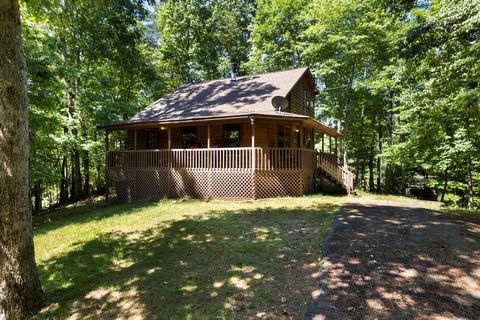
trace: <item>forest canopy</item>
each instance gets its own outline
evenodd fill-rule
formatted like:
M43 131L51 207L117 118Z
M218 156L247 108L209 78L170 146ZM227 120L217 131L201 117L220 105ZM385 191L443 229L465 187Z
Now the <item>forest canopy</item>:
M231 63L235 63L241 75L308 66L314 75L320 92L315 105L317 119L336 128L343 135L341 160L356 174L356 186L373 192L399 194L414 193L429 198L436 198L448 204L472 208L480 205L475 196L480 192L480 106L480 1L464 0L206 0L66 0L48 1L21 1L22 30L29 77L31 189L33 207L37 210L60 203L79 200L96 193L103 193L105 184L104 166L105 159L104 132L96 126L126 119L157 99L170 92L180 84L228 77Z

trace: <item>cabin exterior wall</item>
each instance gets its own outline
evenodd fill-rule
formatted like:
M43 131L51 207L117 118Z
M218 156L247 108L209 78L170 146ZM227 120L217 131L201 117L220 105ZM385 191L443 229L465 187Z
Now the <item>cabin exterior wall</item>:
M313 106L308 105L307 102L308 98L314 102L315 97L314 88L310 84L305 75L304 77L303 75L291 90L288 96L289 102L289 112L297 114L306 115L314 118L315 114Z
M302 145L300 141L302 127L299 122L287 121L282 122L264 121L257 121L255 124L255 146L264 148L283 147L300 148ZM168 129L165 127L158 126L149 128L131 129L127 131L126 150L167 149L168 149ZM233 124L240 126L240 142L239 147L251 147L252 125L248 122L236 122L238 123L216 124L210 124L210 148L221 148L226 147L225 142L225 130L226 126ZM196 148L207 148L208 144L208 125L199 125L194 126L197 138ZM173 126L170 128L171 134L171 149L183 149L182 140L182 126ZM303 127L304 146L308 149L312 149L314 144L309 142L311 142L313 135L311 128ZM157 144L153 146L147 146L146 140L149 131L155 131L158 136ZM284 136L284 145L278 140L282 132Z

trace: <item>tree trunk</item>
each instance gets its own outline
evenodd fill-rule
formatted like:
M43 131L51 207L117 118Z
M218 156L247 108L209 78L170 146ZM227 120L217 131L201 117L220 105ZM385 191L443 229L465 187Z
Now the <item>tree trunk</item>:
M0 319L24 319L37 312L42 306L43 296L35 264L32 229L32 218L29 188L29 159L27 81L25 57L23 52L20 28L19 6L16 0L0 0L0 155L0 308Z
M472 160L470 155L468 155L467 158L467 207L468 209L472 209L474 204L474 194L473 187L472 168Z
M100 163L98 162L96 162L95 167L96 172L95 176L96 181L95 183L96 187L95 188L95 192L97 192L102 189L101 182L101 170Z
M444 178L444 186L441 194L441 198L440 201L443 202L444 202L444 198L447 191L448 181L448 169L445 169Z
M394 167L390 159L387 159L388 163L387 161L385 168L385 193L390 194L394 193ZM388 104L389 108L388 118L387 125L387 143L389 148L391 148L393 144L393 103L390 97L390 100Z
M77 117L75 105L76 96L75 91L76 80L72 79L72 75L68 73L64 73L63 80L66 88L65 99L66 110L69 120L69 127L66 131L71 133L75 141L78 141ZM77 201L83 198L82 181L80 165L80 153L77 146L73 145L70 152L71 162L71 198L73 201ZM66 34L66 30L61 30L60 37L60 42L62 62L64 63L66 67L71 64L72 59L71 55L65 34ZM70 14L69 1L64 1L62 10L63 12L63 16L66 17Z
M41 185L42 185L40 181L37 181L34 186L33 190L34 196L34 210L35 212L39 212L42 208L42 189Z
M407 184L406 177L405 162L403 152L401 155L401 191L400 189L401 194L405 196L406 194L406 188ZM402 143L405 141L405 138L403 134L399 136L399 142ZM399 128L401 124L401 119L399 115L398 117L398 124Z
M401 194L405 196L406 194L406 174L404 165L402 163L401 170Z
M363 180L363 172L361 172L363 166L364 154L364 145L365 147L364 138L364 106L362 106L361 110L360 131L360 142L358 145L356 152L356 160L355 158L356 166L356 185L360 185L362 188Z
M381 123L379 123L378 130L378 153L379 153L377 157L377 192L380 193L381 191L381 161L382 147L382 143L383 129Z
M98 192L101 188L101 170L100 161L94 161L95 163L95 192L99 193ZM97 132L96 130L94 136L96 142L98 141L98 137Z
M369 191L373 193L375 191L374 176L374 157L373 150L372 150L371 150L369 158ZM373 149L373 147L371 148Z
M71 166L72 172L71 170L72 183L71 196L71 200L76 201L80 200L83 198L81 173L80 164L80 157L78 149L75 146L71 153Z
M337 163L340 163L340 148L339 148L335 150L335 152ZM342 128L342 124L341 119L338 119L337 122L337 132L341 132ZM329 145L330 150L331 149L331 145ZM331 139L328 141L331 142Z
M472 160L471 153L469 152L466 158L467 165L466 167L467 173L466 171L467 177L467 207L468 209L472 209L474 204L474 192L473 188L472 165ZM467 115L465 121L465 125L467 137L468 141L470 141L474 146L476 141L472 141L471 136L470 120L472 117L470 108L470 104L467 104Z
M344 168L348 169L348 146L349 148L348 133L350 113L348 105L345 114L344 137L343 135L344 142L343 145L343 164Z
M90 179L89 168L90 164L89 159L89 155L88 151L85 150L83 153L83 168L85 180L84 181L84 188L83 190L85 195L88 196L90 195Z
M68 199L68 190L67 171L67 157L64 155L62 158L61 178L60 185L60 198L59 202L62 204L66 203Z
M365 162L366 161L362 160L361 169L360 167L360 171L361 179L360 177L361 189L362 191L366 191L365 171Z

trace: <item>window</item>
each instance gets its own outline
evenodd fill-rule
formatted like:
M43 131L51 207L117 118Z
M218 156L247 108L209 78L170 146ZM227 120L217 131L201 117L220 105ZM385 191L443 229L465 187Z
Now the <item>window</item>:
M197 135L196 128L192 126L193 127L183 127L182 130L182 148L193 148L198 147L197 144Z
M158 129L149 129L147 130L146 131L146 149L158 149L159 141L159 134Z
M305 115L314 111L314 95L309 90L305 90L304 93L304 107Z
M224 131L224 135L225 147L240 147L240 141L241 137L240 132L240 124L233 124L229 125L226 125Z
M278 128L278 135L277 133L278 141L278 147L283 148L290 148L291 146L291 131L290 127L279 125Z

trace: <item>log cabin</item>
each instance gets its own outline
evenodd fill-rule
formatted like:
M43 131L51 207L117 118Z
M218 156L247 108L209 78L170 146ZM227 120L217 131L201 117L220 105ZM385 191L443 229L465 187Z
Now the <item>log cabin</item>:
M237 77L232 72L232 78L183 85L126 121L101 126L106 132L106 148L107 200L122 202L184 197L238 199L251 199L284 196L299 196L311 193L318 189L316 182L318 177L326 178L345 192L350 193L353 188L353 174L337 162L337 141L340 135L337 131L315 120L314 99L318 93L313 76L307 67L292 70ZM314 148L316 140L321 146L318 151Z

